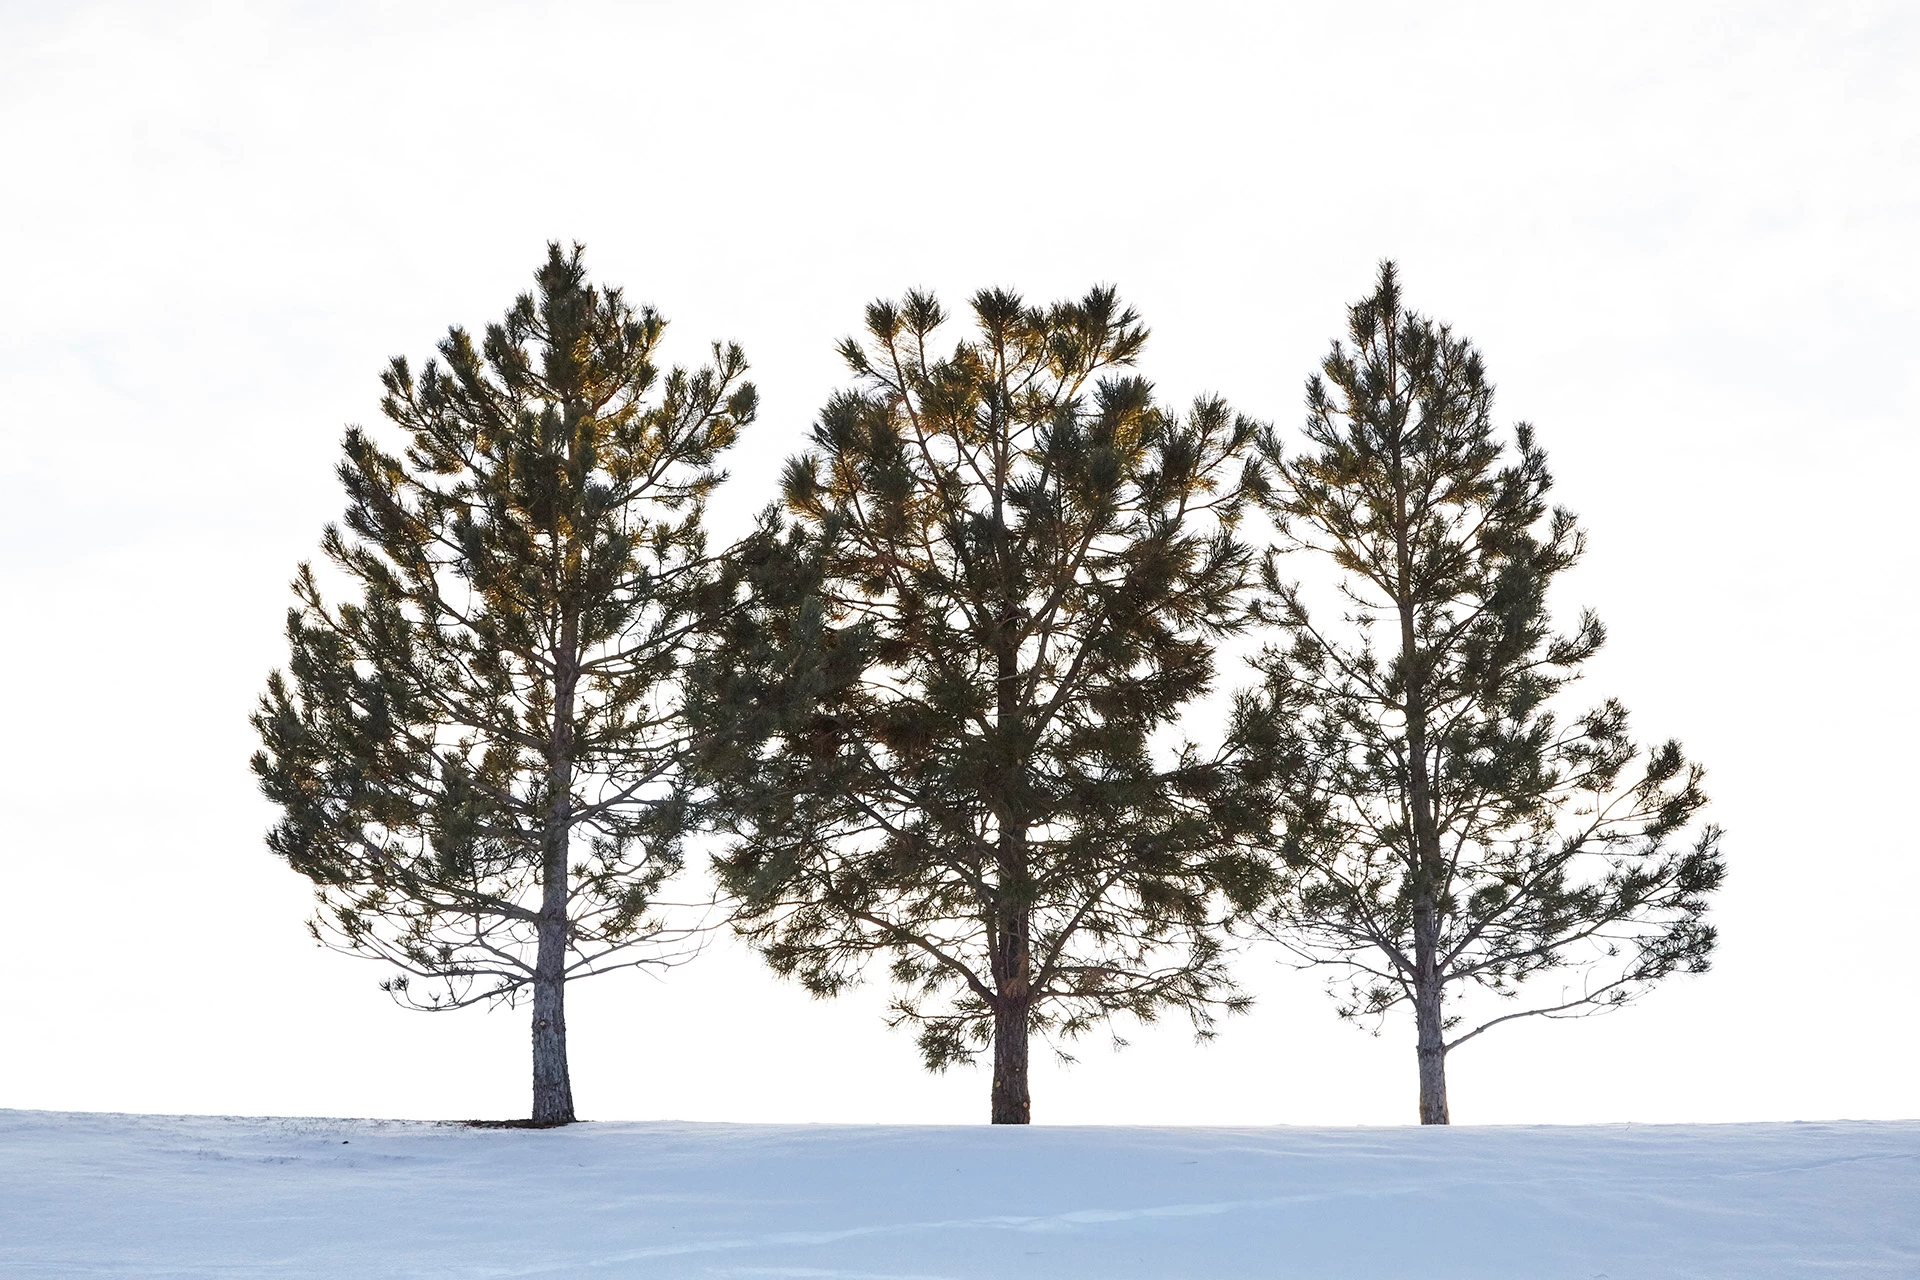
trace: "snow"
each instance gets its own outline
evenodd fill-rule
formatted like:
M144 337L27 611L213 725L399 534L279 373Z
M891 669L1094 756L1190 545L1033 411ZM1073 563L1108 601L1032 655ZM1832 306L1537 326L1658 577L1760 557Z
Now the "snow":
M556 1131L488 1130L403 1121L172 1117L0 1111L0 1274L15 1280L49 1277L812 1277L856 1280L994 1277L1426 1278L1628 1280L1663 1277L1920 1277L1920 1122L1434 1129L943 1127L591 1123Z

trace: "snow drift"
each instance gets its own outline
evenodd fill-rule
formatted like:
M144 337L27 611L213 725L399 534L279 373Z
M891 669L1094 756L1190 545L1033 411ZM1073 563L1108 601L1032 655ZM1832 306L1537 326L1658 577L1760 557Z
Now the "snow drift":
M1920 1276L1920 1122L1561 1128L1226 1129L763 1126L602 1122L553 1131L483 1130L415 1122L164 1117L0 1111L0 1273L17 1280L72 1276L559 1277L1133 1278L1435 1278L1906 1277Z

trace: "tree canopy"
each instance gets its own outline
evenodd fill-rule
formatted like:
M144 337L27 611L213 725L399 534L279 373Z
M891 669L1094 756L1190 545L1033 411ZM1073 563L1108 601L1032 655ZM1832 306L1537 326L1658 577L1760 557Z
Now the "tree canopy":
M1369 1018L1408 1003L1415 1014L1423 1122L1446 1122L1445 1054L1497 1024L1522 1015L1565 1016L1620 1006L1672 973L1704 971L1716 938L1706 908L1723 875L1718 828L1695 822L1706 803L1702 769L1674 741L1639 746L1617 699L1569 713L1561 698L1605 638L1591 611L1560 632L1548 611L1548 588L1581 557L1585 541L1571 512L1547 504L1553 478L1530 425L1498 433L1482 357L1467 340L1403 307L1396 273L1387 263L1373 293L1350 309L1347 343L1336 343L1307 389L1306 448L1290 456L1272 430L1259 443L1276 481L1267 501L1288 552L1329 563L1340 573L1338 618L1316 613L1277 555L1266 558L1261 616L1275 631L1260 660L1265 692L1240 717L1271 799L1269 847L1279 886L1264 917L1265 931L1309 960L1344 972L1342 1014ZM1494 1007L1468 1017L1471 991L1494 995Z
M679 707L678 678L697 636L732 597L734 572L705 549L703 503L722 477L716 461L756 411L740 349L715 345L711 366L662 372L656 362L665 320L587 282L581 249L551 246L536 285L478 339L454 327L419 374L401 357L384 372L382 409L397 443L350 429L337 472L349 499L343 526L328 527L321 544L346 597L330 604L311 565L300 567L288 620L289 668L272 674L254 721L264 743L252 766L281 813L267 844L316 886L315 938L397 967L387 987L399 1000L430 1009L534 995L534 1120L559 1124L575 1115L565 1053L564 982L581 975L668 959L675 933L654 908L662 882L678 868L690 809L690 737Z
M1240 1007L1217 934L1223 893L1250 892L1258 868L1228 839L1235 774L1219 754L1177 739L1180 712L1213 688L1215 642L1238 626L1255 558L1233 531L1259 475L1248 455L1257 425L1209 397L1182 415L1156 404L1150 383L1131 374L1148 332L1108 288L1042 308L1000 289L973 296L967 337L937 350L945 310L924 292L867 308L865 337L840 346L856 382L828 402L782 485L809 588L771 595L739 619L712 680L711 714L733 725L741 745L726 765L731 846L717 864L743 930L777 971L831 996L883 957L894 986L893 1019L914 1028L927 1065L937 1070L993 1047L993 1120L1025 1123L1029 1032L1066 1040L1116 1019L1183 1010L1204 1034L1220 1009Z

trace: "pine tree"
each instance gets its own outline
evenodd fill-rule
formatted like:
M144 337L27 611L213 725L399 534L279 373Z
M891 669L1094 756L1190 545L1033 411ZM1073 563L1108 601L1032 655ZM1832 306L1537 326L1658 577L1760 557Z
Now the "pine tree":
M1215 641L1241 619L1255 559L1232 531L1256 475L1246 471L1255 424L1204 398L1184 417L1154 405L1149 383L1118 371L1134 364L1148 334L1105 288L1043 310L1001 290L973 297L974 334L940 358L933 348L943 309L926 293L868 307L866 339L840 347L858 383L829 401L783 485L799 536L789 553L812 567L786 570L735 628L710 683L710 716L738 737L724 768L732 843L717 871L739 904L736 926L777 970L824 997L842 991L875 956L891 962L893 1025L910 1024L931 1070L969 1061L991 1045L993 1123L1029 1121L1029 1036L1052 1035L1057 1046L1094 1027L1179 1009L1206 1035L1218 1011L1242 1005L1225 972L1216 924L1222 889L1249 893L1257 869L1225 840L1234 774L1221 757L1167 739L1181 710L1210 690Z
M1525 1016L1563 1017L1618 1007L1671 973L1705 971L1716 935L1703 914L1723 875L1718 828L1694 824L1706 801L1700 769L1671 741L1642 750L1630 740L1626 710L1615 700L1564 719L1556 700L1602 643L1605 632L1591 612L1556 634L1546 606L1549 586L1580 558L1585 540L1570 512L1546 505L1552 479L1531 427L1515 426L1510 447L1497 437L1481 354L1446 327L1404 310L1392 264L1383 265L1375 293L1350 309L1349 345L1336 344L1307 390L1306 452L1287 458L1271 429L1259 445L1276 478L1270 501L1286 550L1328 556L1340 573L1345 617L1338 626L1310 613L1299 586L1281 581L1279 559L1267 557L1262 613L1279 634L1264 652L1265 696L1241 708L1240 736L1255 744L1275 818L1269 843L1279 887L1263 927L1308 962L1340 966L1343 1016L1374 1019L1405 1003L1415 1015L1421 1122L1447 1123L1446 1054L1497 1024ZM1461 1000L1473 991L1499 997L1470 1019ZM1522 984L1536 991L1557 973L1562 983L1543 998L1523 999Z
M412 1007L439 1009L532 996L533 1124L565 1124L576 1118L566 1055L565 983L588 974L672 960L686 936L657 911L657 890L678 867L690 814L688 730L679 712L676 678L696 637L727 604L736 575L707 553L700 521L705 499L722 477L715 460L755 411L740 349L716 345L711 367L660 375L655 360L665 321L587 283L581 248L553 246L528 293L479 341L455 327L417 377L402 357L384 371L382 410L401 436L397 454L357 427L348 432L338 473L349 497L344 528L329 526L321 544L352 598L330 605L311 566L300 567L288 620L288 673L273 672L254 721L264 743L252 766L282 815L267 838L271 850L316 884L315 939L398 966L386 989Z

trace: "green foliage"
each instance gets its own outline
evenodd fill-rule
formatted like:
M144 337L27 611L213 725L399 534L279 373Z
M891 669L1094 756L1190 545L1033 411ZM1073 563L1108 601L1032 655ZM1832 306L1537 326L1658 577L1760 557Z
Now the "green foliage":
M1546 609L1549 585L1580 558L1584 541L1571 513L1546 504L1552 481L1531 427L1517 425L1510 448L1496 437L1481 355L1446 328L1404 310L1391 263L1373 295L1350 309L1350 345L1336 344L1307 390L1306 451L1289 459L1270 430L1259 445L1277 480L1268 501L1287 551L1326 554L1341 572L1345 616L1337 627L1314 615L1269 554L1260 614L1279 634L1262 655L1265 692L1241 706L1238 726L1275 815L1269 841L1279 885L1264 928L1309 961L1342 967L1345 1016L1378 1015L1431 989L1487 990L1516 1003L1446 1040L1449 1049L1497 1022L1529 1014L1564 1016L1620 1005L1675 971L1704 971L1715 939L1705 906L1723 877L1718 828L1692 825L1706 802L1700 770L1673 741L1643 749L1630 740L1626 710L1616 700L1568 717L1555 701L1605 639L1591 612L1559 634ZM1562 970L1560 987L1530 1004L1519 1001L1521 984ZM1456 1011L1435 1031L1463 1026Z
M431 1008L512 996L534 978L533 946L543 926L567 947L566 976L660 958L636 944L663 941L653 902L663 880L676 869L689 816L688 739L674 684L695 636L729 600L734 584L706 552L700 514L720 475L715 461L755 412L741 351L716 345L711 367L660 373L655 360L665 321L587 283L580 250L553 246L529 293L477 342L455 327L418 375L400 358L385 371L382 409L402 441L393 453L358 428L348 431L338 473L349 498L343 527L328 527L322 544L351 598L329 605L310 566L301 566L288 619L289 668L272 674L254 721L264 743L252 766L282 815L267 839L271 849L317 886L316 938L397 964L396 996ZM416 998L408 980L425 978L432 991Z
M720 769L733 841L717 871L740 905L736 924L777 970L825 997L846 988L875 956L890 962L896 1024L911 1023L930 1068L968 1060L995 1036L996 1015L1066 1039L1124 1014L1143 1019L1177 1007L1204 1033L1219 1008L1241 1004L1226 975L1216 928L1223 890L1250 895L1258 870L1228 842L1236 775L1220 755L1167 739L1182 710L1211 690L1215 641L1239 625L1255 559L1233 530L1260 473L1248 459L1256 425L1209 398L1181 416L1155 405L1148 382L1119 373L1139 357L1147 332L1108 288L1041 309L999 290L972 298L972 333L942 356L934 348L944 311L925 293L868 307L865 339L841 345L856 385L830 399L783 485L796 528L780 570L733 625L720 661L704 673L706 716L734 742Z

